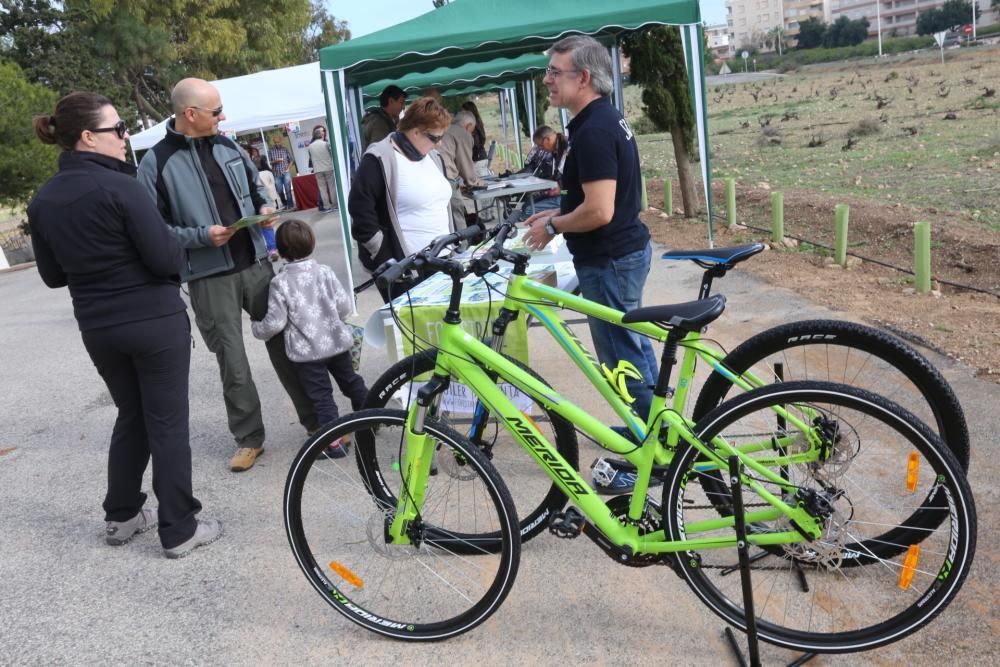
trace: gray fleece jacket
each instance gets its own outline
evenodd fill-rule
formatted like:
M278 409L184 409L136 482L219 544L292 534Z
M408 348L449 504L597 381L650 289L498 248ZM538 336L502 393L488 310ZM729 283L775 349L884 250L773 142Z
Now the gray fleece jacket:
M350 350L353 342L351 328L342 321L351 311L351 299L331 268L312 259L304 259L287 264L271 281L269 293L267 314L261 322L251 322L252 333L256 338L267 340L283 331L287 356L294 362L311 362L329 358Z

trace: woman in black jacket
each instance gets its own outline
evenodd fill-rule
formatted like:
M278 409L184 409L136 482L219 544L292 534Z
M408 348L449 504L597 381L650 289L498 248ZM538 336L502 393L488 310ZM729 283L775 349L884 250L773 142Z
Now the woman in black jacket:
M221 536L220 522L195 518L202 506L192 493L188 413L188 389L190 354L190 324L179 291L179 269L183 253L142 186L135 179L135 168L125 162L127 129L108 98L96 94L76 91L60 99L53 114L34 118L35 133L43 143L60 145L59 172L41 187L27 210L39 274L49 288L68 286L85 348L104 381L119 411L111 437L108 468L108 490L103 505L107 522L105 540L111 546L123 545L137 534L157 526L166 557L177 558ZM159 502L158 512L143 508L142 478L151 457L153 465L153 489Z

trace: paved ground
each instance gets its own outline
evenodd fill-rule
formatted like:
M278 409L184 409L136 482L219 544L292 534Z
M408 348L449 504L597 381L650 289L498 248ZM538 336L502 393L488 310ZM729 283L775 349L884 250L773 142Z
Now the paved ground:
M148 533L117 550L103 545L102 509L107 441L116 411L80 343L66 290L47 290L33 269L0 273L0 303L4 304L0 340L0 415L0 664L322 664L341 658L365 664L555 664L571 660L600 664L736 665L721 638L722 626L667 568L634 569L617 566L586 540L569 541L543 536L525 545L518 580L500 611L476 631L432 648L378 639L335 614L311 589L293 561L281 523L281 494L288 465L304 436L258 342L247 345L265 408L268 450L254 469L238 476L225 467L234 447L227 432L216 363L197 335L191 370L191 418L195 491L205 506L204 515L222 519L227 533L222 540L177 562L162 558L156 536ZM998 575L997 498L1000 387L973 379L969 370L928 353L952 382L969 416L974 451L971 478L978 502L980 522L978 558L963 592L945 614L916 636L895 645L862 655L824 657L811 664L998 664L1000 625L995 584ZM729 296L729 309L712 332L727 345L782 321L825 315L794 294L756 284L738 272L716 287ZM688 300L695 293L698 271L655 260L646 295L648 303ZM572 387L573 375L546 346L546 339L532 334L533 367L558 386ZM336 217L312 214L320 239L319 258L331 263L340 245ZM362 371L370 382L387 366L384 351L366 347ZM764 664L785 664L795 656L785 650L763 647ZM368 316L380 301L372 289L360 298L360 317Z

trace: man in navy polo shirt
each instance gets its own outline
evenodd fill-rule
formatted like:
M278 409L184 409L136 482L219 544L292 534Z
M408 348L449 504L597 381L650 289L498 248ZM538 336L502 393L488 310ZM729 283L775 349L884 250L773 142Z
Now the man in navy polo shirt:
M649 231L639 218L641 194L640 164L636 142L630 127L608 98L612 88L612 66L608 50L590 36L571 36L558 42L549 50L550 60L544 81L549 90L552 106L564 107L574 116L569 125L569 146L562 175L563 190L560 211L542 211L526 220L528 246L541 249L557 234L563 233L572 256L583 297L625 312L641 306L642 293L650 265L651 253ZM650 387L657 377L657 362L648 339L591 317L589 325L599 361L614 370L620 361L631 362L644 378L627 380L628 391L636 398L633 407L642 420L647 419L652 395Z

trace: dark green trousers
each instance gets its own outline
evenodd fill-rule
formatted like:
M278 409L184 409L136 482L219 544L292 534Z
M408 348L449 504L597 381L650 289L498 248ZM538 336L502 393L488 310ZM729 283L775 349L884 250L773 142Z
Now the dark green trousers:
M266 314L269 285L275 272L269 262L256 262L249 267L234 274L209 277L190 282L188 288L197 326L208 349L215 354L219 365L229 429L240 447L262 447L265 437L260 401L246 354L243 336L243 311L247 312L253 320L262 320ZM283 337L279 334L265 343L272 366L294 406L301 424L310 432L319 426L311 401L302 388L294 366L287 357Z

